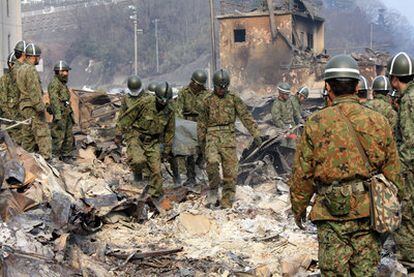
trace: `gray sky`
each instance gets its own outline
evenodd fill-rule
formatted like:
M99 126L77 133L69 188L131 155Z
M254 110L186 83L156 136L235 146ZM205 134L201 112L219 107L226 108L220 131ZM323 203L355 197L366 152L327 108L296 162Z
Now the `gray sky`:
M382 0L384 4L385 4L390 8L396 9L397 10L401 12L411 23L414 27L414 1L412 0Z

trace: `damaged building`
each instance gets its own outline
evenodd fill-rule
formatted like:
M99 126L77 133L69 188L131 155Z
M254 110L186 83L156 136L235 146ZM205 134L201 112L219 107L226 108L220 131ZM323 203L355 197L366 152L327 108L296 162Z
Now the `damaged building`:
M311 87L315 87L315 82L321 76L323 65L321 59L317 57L322 55L325 51L324 30L324 19L316 14L315 7L305 1L295 0L289 3L283 3L279 5L269 0L267 5L271 5L272 14L267 10L257 10L246 13L225 14L218 17L220 33L220 60L222 67L228 68L231 72L233 77L232 81L235 86L242 88L249 87L253 85L266 86L273 86L282 80L289 81L296 87L305 83Z

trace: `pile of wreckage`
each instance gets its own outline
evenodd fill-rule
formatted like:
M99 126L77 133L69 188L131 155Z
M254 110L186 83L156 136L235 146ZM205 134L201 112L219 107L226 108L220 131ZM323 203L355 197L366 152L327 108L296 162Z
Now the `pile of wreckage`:
M166 197L160 204L141 199L145 183L135 183L125 161L125 149L120 149L113 143L114 127L120 96L97 93L75 92L79 98L74 107L78 120L76 140L79 149L76 161L72 165L53 160L50 165L40 155L28 153L15 145L6 132L0 133L2 167L0 176L4 178L0 195L0 247L1 269L3 276L212 276L318 276L316 227L309 223L304 231L297 228L291 215L286 175L290 169L291 159L281 160L278 137L271 135L260 149L247 149L241 156L240 176L234 208L225 210L211 210L204 207L207 183L201 167L200 172L200 185L196 187L186 187L174 183L172 177L168 175L168 164L164 169ZM177 120L178 140L175 144L176 154L186 155L180 145L194 140L194 125ZM239 127L238 140L242 146L245 142L246 131Z

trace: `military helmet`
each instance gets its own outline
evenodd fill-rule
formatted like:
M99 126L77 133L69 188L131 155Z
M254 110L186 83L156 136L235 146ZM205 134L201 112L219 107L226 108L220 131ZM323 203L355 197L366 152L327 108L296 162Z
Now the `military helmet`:
M37 57L41 55L41 51L40 47L34 44L35 43L31 43L27 45L25 49L25 52L27 56L35 56Z
M277 87L280 93L286 94L290 94L291 92L291 86L290 84L285 82L280 82L282 83L279 83Z
M65 61L61 60L59 62L54 65L54 71L67 71L71 70L71 69L67 63Z
M18 42L17 42L14 48L14 51L18 52L25 53L25 48L26 50L27 45L26 41L22 40Z
M360 80L360 73L358 65L356 61L351 56L347 55L337 55L330 59L327 64L325 68L324 75L324 80L336 79L341 78L351 79L355 79Z
M298 92L299 95L303 95L305 98L306 100L309 96L309 88L305 86L304 86L300 88Z
M207 73L203 70L195 70L192 75L191 80L196 83L203 86L206 84L207 80Z
M152 82L147 86L147 90L153 92L155 92L157 85L157 83L156 82Z
M368 82L366 78L362 75L360 75L359 87L358 91L367 91L369 88Z
M413 62L412 58L406 53L404 52L400 52L390 59L387 66L387 75L401 77L414 75Z
M142 89L142 82L140 78L136 75L132 75L134 76L130 76L127 80L127 85L128 89L127 92L132 96L137 96L141 93Z
M12 52L8 55L7 62L9 64L14 64L16 60L15 54L14 51Z
M213 76L213 83L214 87L219 87L225 89L227 89L230 84L230 76L227 70L223 69L219 69L221 70L216 71Z
M173 93L172 88L168 82L163 82L159 84L158 84L155 90L155 95L157 99L157 101L163 105L165 105L169 102L168 101L172 99L173 95Z
M374 79L372 87L373 92L374 91L390 91L391 87L391 85L389 79L385 76L378 76Z

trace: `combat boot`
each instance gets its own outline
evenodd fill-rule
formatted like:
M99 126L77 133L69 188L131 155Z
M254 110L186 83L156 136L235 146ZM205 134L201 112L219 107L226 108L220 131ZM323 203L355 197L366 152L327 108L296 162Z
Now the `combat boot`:
M206 203L205 207L210 209L214 209L218 207L219 207L218 190L216 189L212 190L209 190L207 194Z

